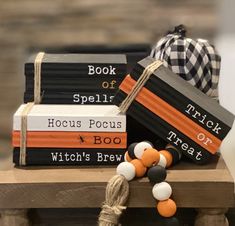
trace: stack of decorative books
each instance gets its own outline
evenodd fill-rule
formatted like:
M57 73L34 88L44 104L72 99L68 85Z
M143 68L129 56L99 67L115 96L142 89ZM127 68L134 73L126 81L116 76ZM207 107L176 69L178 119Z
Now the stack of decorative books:
M29 104L22 104L14 115L12 141L14 149L13 154L13 160L16 165L106 165L117 164L122 161L127 144L126 115L118 112L118 107L112 104L111 102L120 84L126 75L127 71L127 60L126 55L122 54L40 54L31 57L25 65L25 73L26 79L24 99L24 103L34 102L29 109ZM35 101L37 96L40 96L39 101Z
M209 161L218 150L223 140L230 130L234 122L234 115L222 107L215 101L164 66L161 61L155 61L152 57L147 57L140 61L129 75L127 75L119 87L119 90L115 96L113 103L120 107L120 112L125 112L133 117L137 121L167 142L174 146L186 156L198 164L203 164ZM137 86L139 88L133 99L128 98L135 91ZM153 69L154 65L157 68Z

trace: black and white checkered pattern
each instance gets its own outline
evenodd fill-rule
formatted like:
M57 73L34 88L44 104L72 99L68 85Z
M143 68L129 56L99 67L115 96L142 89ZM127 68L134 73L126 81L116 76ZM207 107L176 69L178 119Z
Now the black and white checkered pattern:
M199 39L195 40L187 38L183 35L179 33L172 33L174 34L169 34L159 40L152 50L150 56L156 59L162 60L164 65L180 76L191 84L196 87L209 96L216 98L218 97L218 85L221 59L213 46L209 44L208 40Z

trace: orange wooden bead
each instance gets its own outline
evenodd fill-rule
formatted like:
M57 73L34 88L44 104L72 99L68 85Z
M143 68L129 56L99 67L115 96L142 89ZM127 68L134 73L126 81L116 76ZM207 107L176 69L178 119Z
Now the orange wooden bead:
M158 152L161 153L163 156L164 154L165 159L166 157L167 163L166 167L172 166L171 165L173 161L173 158L171 154L171 153L166 150L162 150Z
M133 160L129 155L127 150L125 153L125 161L130 162Z
M147 169L139 159L135 159L130 162L134 165L135 169L136 177L143 177L145 174L147 170Z
M149 167L150 167L154 164L157 164L159 162L160 156L159 152L156 149L152 148L147 148L144 152L141 158L141 160L144 166Z
M175 202L171 199L166 199L168 200L160 201L158 202L157 207L158 212L161 216L166 217L171 217L176 213L177 207Z

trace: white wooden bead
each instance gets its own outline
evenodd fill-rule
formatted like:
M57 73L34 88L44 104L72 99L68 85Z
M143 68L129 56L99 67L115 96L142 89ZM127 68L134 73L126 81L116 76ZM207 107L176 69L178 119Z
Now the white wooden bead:
M121 175L125 177L128 181L132 180L135 176L135 169L134 165L128 162L124 162L120 163L117 167L116 172L118 175Z
M159 200L160 201L166 200L169 199L172 193L172 189L170 185L166 182L160 182L162 183L158 183L153 186L152 193L155 199Z
M160 158L158 164L156 165L159 165L165 168L167 164L167 161L164 155L162 154L160 154Z
M148 142L143 141L139 143L134 147L134 153L136 157L136 158L141 159L141 158L143 154L145 149L148 148L153 148L151 144Z

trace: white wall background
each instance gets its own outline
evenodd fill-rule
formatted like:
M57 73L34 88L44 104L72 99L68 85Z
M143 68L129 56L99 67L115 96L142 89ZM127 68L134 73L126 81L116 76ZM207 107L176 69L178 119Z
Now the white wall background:
M216 41L216 45L218 50L222 57L221 72L219 84L219 94L220 104L234 114L235 114L235 0L224 0L222 1L218 1L218 17L219 15L218 24L218 33ZM223 142L221 148L221 152L227 164L234 179L235 179L235 122L233 128Z

